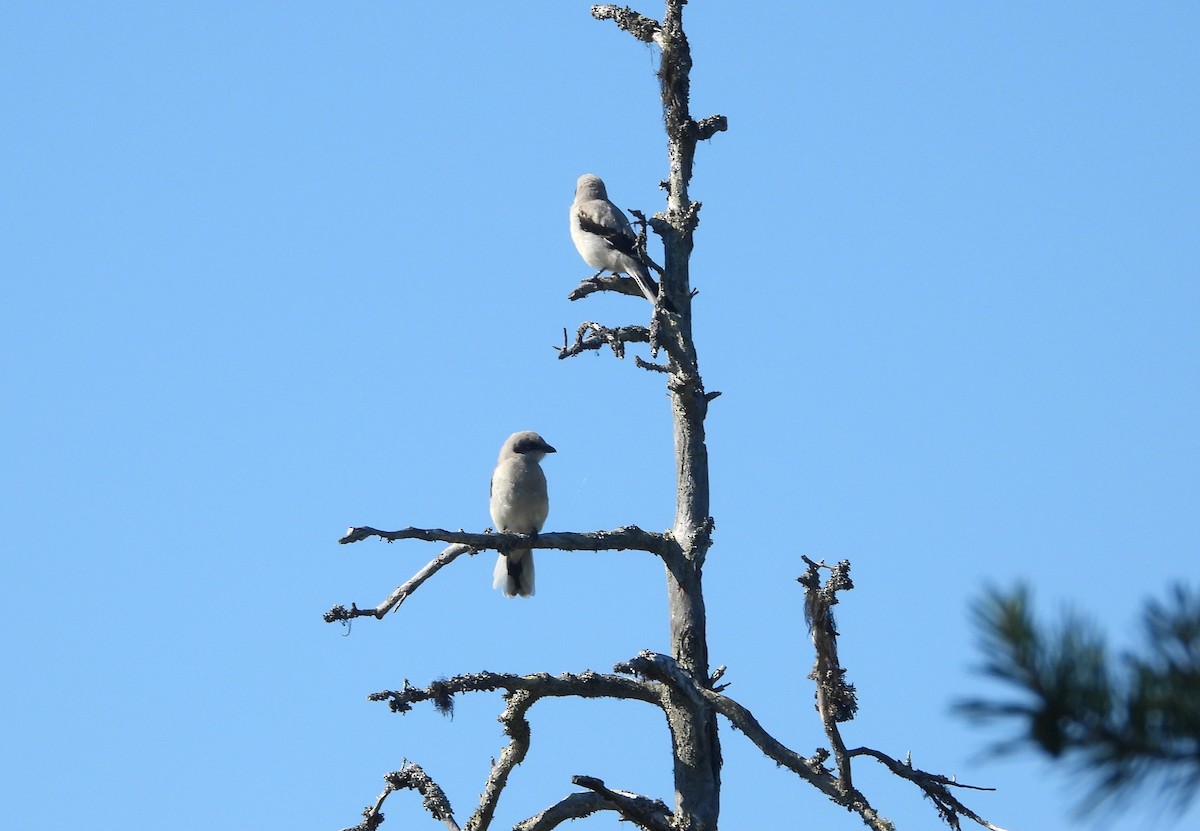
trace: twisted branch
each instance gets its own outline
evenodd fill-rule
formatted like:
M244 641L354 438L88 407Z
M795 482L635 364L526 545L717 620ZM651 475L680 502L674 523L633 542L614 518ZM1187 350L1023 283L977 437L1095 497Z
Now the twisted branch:
M528 690L518 690L507 695L507 706L499 718L510 741L501 753L500 758L494 762L486 782L479 806L466 825L466 831L475 831L488 828L493 818L496 805L513 769L524 760L530 745L530 726L525 714L537 699Z
M559 359L573 357L587 351L596 351L606 346L610 347L617 358L624 358L624 344L628 342L647 343L651 342L651 335L648 328L641 326L629 326L612 329L591 321L580 324L574 344L568 344L566 330L564 329L563 347L556 347Z

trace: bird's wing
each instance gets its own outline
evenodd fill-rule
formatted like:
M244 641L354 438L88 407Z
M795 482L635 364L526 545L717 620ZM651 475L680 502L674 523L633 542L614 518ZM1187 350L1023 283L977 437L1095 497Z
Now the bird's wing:
M579 206L576 213L581 229L588 233L594 234L604 239L614 249L637 259L635 247L636 239L625 216L611 203L606 200L592 200Z

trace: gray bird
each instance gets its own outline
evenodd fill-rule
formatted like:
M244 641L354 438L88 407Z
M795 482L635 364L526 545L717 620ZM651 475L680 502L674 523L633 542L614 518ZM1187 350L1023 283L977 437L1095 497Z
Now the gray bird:
M636 252L636 237L625 214L608 199L605 185L599 177L593 174L584 174L578 178L574 201L570 210L570 229L572 241L583 260L592 268L626 274L634 279L645 297L653 304L657 295L656 286L645 265Z
M541 530L548 514L549 507L546 478L539 464L546 454L557 451L532 430L513 433L503 444L490 484L490 512L496 530L534 535ZM493 588L502 589L507 597L535 595L534 563L531 549L516 549L500 555L495 566Z

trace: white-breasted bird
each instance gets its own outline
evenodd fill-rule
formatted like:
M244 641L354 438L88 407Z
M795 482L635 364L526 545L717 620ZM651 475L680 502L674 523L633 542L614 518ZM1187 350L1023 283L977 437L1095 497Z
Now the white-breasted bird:
M634 279L645 297L654 304L657 294L657 288L644 263L636 252L637 239L626 216L608 197L604 182L595 174L584 174L578 178L574 201L570 210L570 229L572 241L583 260L592 268L626 274Z
M546 454L557 451L535 432L523 431L512 434L502 445L497 465L492 475L490 490L490 512L496 530L534 535L541 530L548 514L549 505L546 478L539 464ZM535 588L533 555L531 549L516 549L499 555L494 572L493 588L503 589L505 596L533 596Z

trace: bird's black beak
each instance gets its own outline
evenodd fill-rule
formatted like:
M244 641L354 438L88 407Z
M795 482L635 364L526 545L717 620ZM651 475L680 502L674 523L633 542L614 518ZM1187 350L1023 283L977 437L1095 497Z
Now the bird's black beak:
M547 444L543 443L543 447L542 448L543 452L548 453L555 453L557 452L555 448Z

